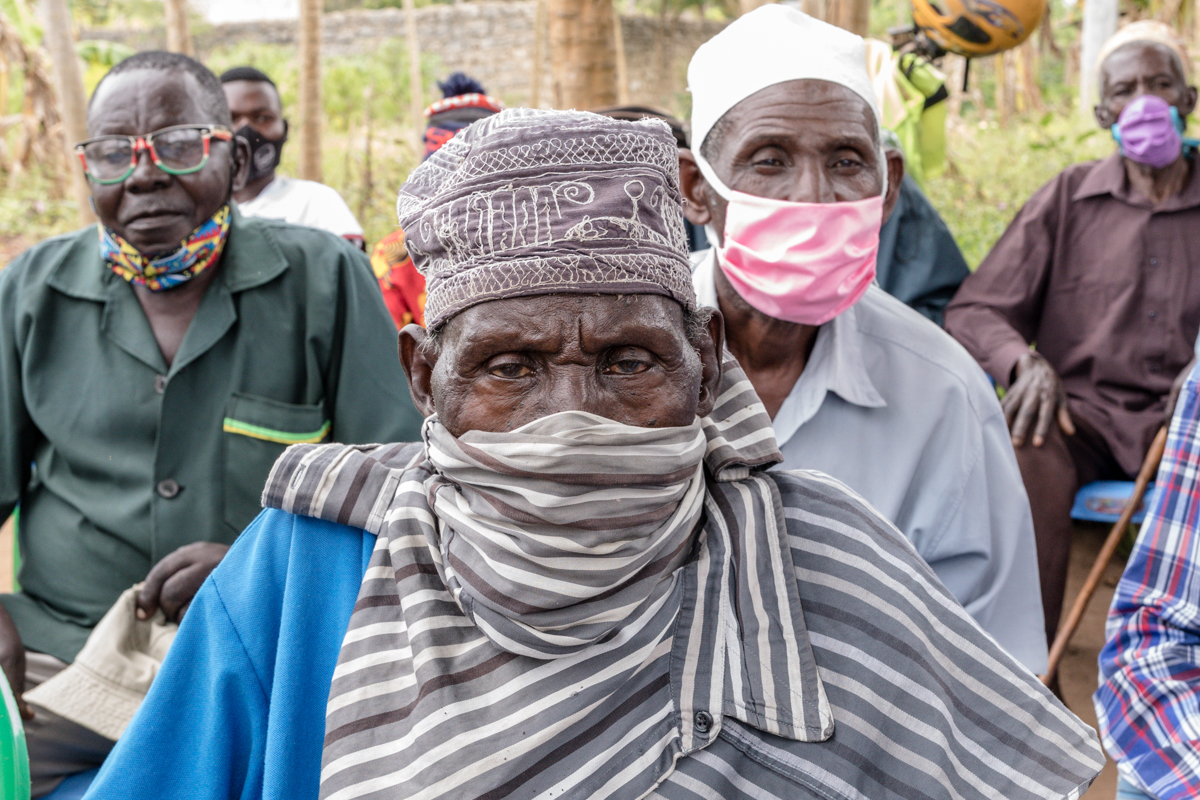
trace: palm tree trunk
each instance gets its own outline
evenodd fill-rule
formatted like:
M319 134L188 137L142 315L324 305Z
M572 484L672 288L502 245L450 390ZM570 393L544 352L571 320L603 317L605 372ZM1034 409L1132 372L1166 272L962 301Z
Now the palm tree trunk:
M406 45L409 69L409 87L411 124L414 130L413 146L417 159L421 158L423 150L422 144L425 121L423 116L424 102L420 62L421 57L416 25L414 0L403 0L405 16Z
M75 51L75 39L71 29L71 19L66 0L40 0L44 29L44 43L51 57L55 84L65 130L66 157L73 180L73 189L78 205L80 223L86 226L95 220L89 204L90 190L86 179L76 160L73 150L74 143L87 139L87 101L78 58Z
M299 172L301 178L320 182L323 178L321 154L321 129L322 115L321 92L321 24L322 0L300 0L300 95L299 109L300 149Z
M167 37L167 50L194 57L195 53L189 25L187 0L166 0L165 5Z
M560 108L586 109L617 103L617 91L613 0L548 0L549 45L555 89L555 105Z
M827 21L861 36L865 36L868 32L869 24L870 0L829 0Z

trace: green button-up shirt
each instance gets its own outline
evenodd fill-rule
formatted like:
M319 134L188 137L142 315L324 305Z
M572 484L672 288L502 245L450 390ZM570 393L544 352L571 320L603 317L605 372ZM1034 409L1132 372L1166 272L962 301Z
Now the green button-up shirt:
M131 286L102 264L95 227L46 241L30 249L0 273L0 521L20 503L21 592L0 596L28 647L70 662L121 591L143 579L157 561L181 546L198 541L231 542L260 510L260 495L271 465L289 443L325 441L357 443L419 440L421 417L413 407L396 353L396 333L364 256L339 238L319 230L241 217L235 209L219 271L204 297L169 369Z

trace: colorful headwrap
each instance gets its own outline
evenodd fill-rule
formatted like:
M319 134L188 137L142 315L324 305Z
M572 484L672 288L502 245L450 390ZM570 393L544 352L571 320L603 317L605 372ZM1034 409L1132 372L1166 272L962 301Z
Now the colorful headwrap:
M504 107L500 101L488 94L480 83L461 72L457 72L437 84L445 96L425 109L424 114L429 120L424 135L424 160L439 149L458 132L477 120L501 111Z
M219 258L227 238L231 215L230 206L226 204L181 242L179 248L172 253L150 260L112 229L97 222L102 258L114 272L125 280L156 292L172 288L189 280L215 263Z
M426 325L431 331L464 309L489 300L556 293L655 294L673 298L689 309L695 308L678 181L678 149L668 126L659 120L620 121L587 112L510 109L480 121L461 132L414 171L399 192L397 211L414 264L427 280Z

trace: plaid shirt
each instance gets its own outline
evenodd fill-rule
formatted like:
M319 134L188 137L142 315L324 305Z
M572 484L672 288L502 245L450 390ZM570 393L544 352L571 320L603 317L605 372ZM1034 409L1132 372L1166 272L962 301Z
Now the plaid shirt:
M1160 800L1200 797L1200 393L1200 369L1194 369L1184 386L1171 427L1165 454L1158 474L1156 492L1110 609L1106 631L1108 641L1099 658L1102 682L1094 698L1104 746L1118 763L1122 777Z

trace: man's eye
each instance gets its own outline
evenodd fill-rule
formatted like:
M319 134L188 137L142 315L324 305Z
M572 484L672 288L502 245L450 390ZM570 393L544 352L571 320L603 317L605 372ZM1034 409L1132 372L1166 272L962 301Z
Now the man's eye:
M649 369L649 365L642 361L630 359L626 359L611 363L605 371L611 374L624 375L632 375L637 374Z
M532 374L532 370L528 366L518 363L507 363L495 366L489 369L489 373L494 376L509 379L514 379L526 377Z
M836 161L833 166L838 169L848 169L860 167L862 162L848 158L844 158Z
M783 163L781 159L770 157L757 159L753 162L753 166L758 167L778 168L783 166Z

